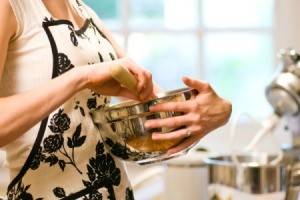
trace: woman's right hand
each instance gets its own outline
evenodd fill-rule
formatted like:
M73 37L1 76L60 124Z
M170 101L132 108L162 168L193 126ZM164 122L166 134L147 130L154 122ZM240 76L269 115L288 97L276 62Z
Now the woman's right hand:
M154 89L151 73L139 66L134 61L129 58L122 58L117 60L103 63L95 64L91 66L86 67L92 67L92 70L88 69L89 73L88 74L88 81L87 87L100 94L112 96L120 96L137 100L142 101L149 99L149 97L156 97L153 91ZM137 96L128 89L122 85L113 78L110 73L110 67L113 65L119 65L124 67L128 69L135 77L137 81L137 90L140 96Z
M0 116L0 147L5 146L16 139L43 119L69 99L76 93L83 89L89 88L98 93L103 95L116 96L120 96L133 99L140 101L143 101L154 95L152 77L150 73L140 67L131 60L127 58L123 58L114 61L76 67L65 73L28 91L0 99L0 105L1 111L6 114ZM111 77L110 66L118 64L126 68L137 78L137 89L139 92L139 96L134 95L130 90L125 87ZM33 116L32 110L36 111ZM19 104L20 101L24 104Z

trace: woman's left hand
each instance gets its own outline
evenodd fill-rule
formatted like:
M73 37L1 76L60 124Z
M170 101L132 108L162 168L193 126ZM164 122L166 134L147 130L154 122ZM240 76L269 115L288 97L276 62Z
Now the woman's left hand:
M185 126L186 128L166 133L158 132L152 133L152 140L175 140L186 139L176 146L168 150L167 154L172 154L183 150L191 146L197 142L203 137L210 132L226 124L231 116L232 106L230 102L218 96L209 83L196 80L185 77L184 76L183 81L188 87L194 88L200 93L195 98L184 102L172 102L151 106L149 111L153 112L176 111L185 113L184 115L175 117L162 119L148 120L145 125L147 129L163 127L178 127Z

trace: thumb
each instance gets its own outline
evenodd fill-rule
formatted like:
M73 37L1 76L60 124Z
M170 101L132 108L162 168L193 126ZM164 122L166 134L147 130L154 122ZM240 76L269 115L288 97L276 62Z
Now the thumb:
M199 93L202 92L209 90L211 87L209 83L205 81L201 81L187 77L183 77L182 79L185 85L187 86L195 89L198 90Z

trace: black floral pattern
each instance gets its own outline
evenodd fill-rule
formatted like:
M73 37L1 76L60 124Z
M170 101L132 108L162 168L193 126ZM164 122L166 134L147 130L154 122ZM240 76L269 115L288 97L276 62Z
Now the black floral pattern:
M73 135L72 138L68 137L68 147L74 149L74 148L82 146L86 139L86 138L85 134L84 136L80 136L82 129L81 124L78 126L77 126L76 130Z
M111 60L115 60L115 56L111 53L109 53L109 54L111 58Z
M45 17L44 20L44 22L49 22L54 21L53 17L47 18L49 17Z
M44 143L44 151L50 154L53 153L57 152L62 147L64 140L63 136L60 134L54 134L56 135L51 135L46 138L45 139L43 143Z
M63 53L58 53L58 75L60 75L68 71L73 68L74 68L74 66L69 59L68 56Z
M45 158L43 154L42 153L42 147L39 147L37 150L37 151L31 163L30 162L30 167L32 170L36 170L40 165L41 162L45 160Z
M137 161L144 160L148 158L152 158L160 156L163 153L159 152L141 152L131 149L126 146L126 144L122 144L118 142L113 142L113 140L109 138L106 138L105 141L106 146L107 146L111 153L120 158L127 161Z
M103 196L100 192L95 189L93 191L92 189L92 193L91 191L88 195L85 195L83 199L86 200L92 200L90 199L97 200L102 200L103 198Z
M77 47L78 45L78 41L76 36L75 31L73 27L69 25L68 28L71 32L70 33L70 37L71 41L73 44L73 45Z
M127 152L127 147L121 144L116 142L115 144L112 139L108 138L106 138L105 142L110 148L112 153L116 156L121 158L125 160L129 159L128 150Z
M132 189L128 188L126 188L126 200L134 200L134 195Z
M89 179L88 181L84 180L83 179L83 184L88 188L101 188L105 187L108 191L110 200L114 200L116 199L115 194L113 187L113 186L117 186L120 184L121 178L121 173L119 168L117 168L116 164L112 156L104 151L104 144L99 142L98 143L96 147L96 157L94 157L90 158L89 163L87 166L87 170L88 170L87 174ZM91 196L95 193L91 193L90 196ZM97 192L96 190L93 192Z
M63 133L70 128L70 124L71 122L69 116L66 114L62 112L64 111L63 109L59 109L58 113L54 114L50 121L50 123L49 127L53 133Z
M49 163L50 167L56 165L57 163L63 172L66 166L66 165L70 165L74 166L77 171L81 174L83 173L79 170L79 169L76 164L75 157L75 148L77 148L81 147L84 143L86 139L85 135L81 136L82 128L81 124L79 124L76 129L72 136L73 137L67 137L67 145L71 150L71 156L67 151L64 142L65 140L63 136L63 134L56 134L50 135L44 139L43 144L43 148L39 147L37 152L33 160L30 165L31 170L35 170L39 168L41 162L45 163ZM59 159L58 155L63 155L66 159L67 160L61 159Z
M109 101L107 97L103 97L105 98L101 101L105 103L103 103L99 105L98 104L98 100L100 97L100 95L92 91L91 90L92 94L93 97L88 99L87 102L87 106L89 110L96 110L101 109L105 107Z
M48 157L48 161L50 162L50 166L51 166L58 163L63 172L65 167L68 164L73 165L80 174L82 174L82 173L77 166L75 160L75 148L82 146L86 139L86 136L80 136L81 134L82 128L81 124L79 124L76 129L73 135L72 134L72 138L68 137L67 140L67 144L70 149L71 147L72 153L70 156L67 152L64 143L59 150L60 153L67 158L68 162L67 162L64 160L59 160L56 155L52 154Z
M95 109L97 106L97 99L95 98L92 98L88 99L87 103L87 107L91 110L91 109Z
M103 62L104 60L102 55L100 55L102 54L98 52L98 54L100 62Z
M33 196L28 191L30 187L30 185L23 186L25 185L21 182L23 181L19 181L17 185L9 191L7 195L8 199L9 200L34 200ZM38 198L35 200L41 200L44 198Z
M59 198L63 198L66 197L66 193L64 189L60 187L55 187L57 188L53 189L53 192L55 196Z
M79 110L82 116L85 116L85 112L83 107L80 105L80 101L75 100L76 106L74 108L75 110Z
M93 192L87 199L86 197L87 200L91 199L96 200L102 200L103 198L102 194L97 191Z

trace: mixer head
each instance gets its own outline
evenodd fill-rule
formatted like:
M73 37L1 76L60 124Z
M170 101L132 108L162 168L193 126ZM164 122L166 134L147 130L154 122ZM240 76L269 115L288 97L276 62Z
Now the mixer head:
M296 116L300 114L300 56L294 49L287 50L281 50L279 55L283 64L277 73L274 79L271 83L266 89L266 95L267 99L274 109L275 113L281 116Z

